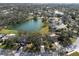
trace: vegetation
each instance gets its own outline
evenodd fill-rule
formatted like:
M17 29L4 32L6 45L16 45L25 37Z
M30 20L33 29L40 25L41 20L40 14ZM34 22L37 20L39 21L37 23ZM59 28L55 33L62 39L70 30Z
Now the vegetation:
M48 26L47 26L43 28L42 28L39 33L45 35L43 34L48 34L49 30Z
M15 30L3 29L1 31L0 29L0 33L7 34L17 34L19 32Z
M37 21L37 16L35 16L34 15L33 20Z
M15 50L17 51L21 48L19 47L23 47L23 51L26 52L26 51L29 52L40 52L41 46L42 45L44 45L45 49L45 51L46 51L50 52L51 50L55 52L56 51L57 53L56 49L58 49L58 46L56 46L55 42L59 43L60 46L64 48L74 43L79 35L79 10L77 9L70 8L68 9L67 7L63 9L59 7L57 8L53 7L47 8L48 5L45 5L47 6L40 4L42 5L37 4L39 5L26 4L28 5L23 4L21 5L17 4L13 4L13 6L9 6L9 4L4 5L2 4L3 7L0 7L0 35L1 33L0 41L1 45L0 43L0 48L7 49ZM35 32L30 32L15 30L12 28L19 24L32 20L37 21L39 17L40 17L43 23L43 25L39 31ZM4 34L17 34L17 36L15 37L10 38L10 37L7 39L1 39L7 35ZM54 13L54 10L57 10L55 9L60 10L61 10L64 15L62 15L58 14L58 15ZM63 24L66 25L65 28L56 29L61 26L57 26L57 24L59 25ZM54 33L56 35L50 35ZM75 55L77 54L78 55L77 51L75 54ZM51 26L49 25L51 24ZM66 11L63 11L64 10ZM49 27L50 26L50 29Z
M75 52L69 55L70 56L79 56L79 52Z

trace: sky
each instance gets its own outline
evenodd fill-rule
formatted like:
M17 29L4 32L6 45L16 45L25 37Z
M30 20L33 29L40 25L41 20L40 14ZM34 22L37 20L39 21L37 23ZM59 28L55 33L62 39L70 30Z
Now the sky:
M79 3L79 0L0 0L0 3Z

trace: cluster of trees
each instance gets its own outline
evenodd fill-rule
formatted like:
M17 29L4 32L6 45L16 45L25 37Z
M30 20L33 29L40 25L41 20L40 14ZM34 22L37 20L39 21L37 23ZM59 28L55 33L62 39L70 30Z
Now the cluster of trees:
M73 40L76 41L77 37L78 35L79 37L79 21L78 23L79 19L78 12L79 10L75 9L65 9L64 14L65 15L58 17L57 15L56 17L60 18L64 25L65 23L66 27L67 28L61 29L57 29L59 30L54 29L56 30L52 32L54 32L59 36L58 39L58 40L63 47L65 47L70 45L74 42L72 42ZM50 33L52 29L51 30L51 26L49 29L50 29ZM51 19L50 21L52 21ZM50 23L50 22L49 21L49 23ZM71 40L71 38L72 38L72 39Z

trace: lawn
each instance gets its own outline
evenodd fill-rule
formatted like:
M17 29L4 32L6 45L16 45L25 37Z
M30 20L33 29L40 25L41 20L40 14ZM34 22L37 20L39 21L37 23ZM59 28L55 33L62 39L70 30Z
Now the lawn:
M4 45L0 45L0 48L4 48L6 46Z
M75 52L69 55L70 56L79 56L79 53L77 52Z
M19 33L15 30L3 29L1 31L0 29L0 33L7 34L15 34Z
M48 26L45 27L40 30L40 34L46 34L50 31L49 30Z

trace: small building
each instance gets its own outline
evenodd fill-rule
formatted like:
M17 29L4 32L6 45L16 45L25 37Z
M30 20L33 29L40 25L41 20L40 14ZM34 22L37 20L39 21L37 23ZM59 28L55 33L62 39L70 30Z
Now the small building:
M7 34L1 38L3 41L7 39L10 39L16 37L16 34Z

